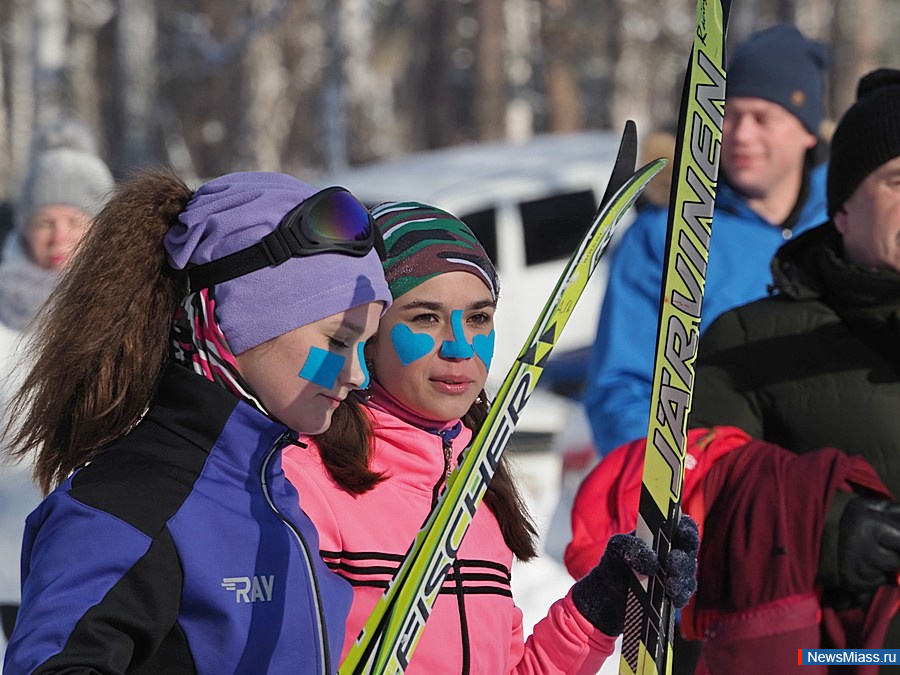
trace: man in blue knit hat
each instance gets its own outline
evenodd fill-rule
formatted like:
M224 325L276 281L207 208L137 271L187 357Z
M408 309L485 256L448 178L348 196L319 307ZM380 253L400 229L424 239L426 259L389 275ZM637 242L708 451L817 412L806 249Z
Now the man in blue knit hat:
M768 263L781 243L826 220L825 167L815 165L819 126L823 116L823 76L828 56L823 44L806 39L793 25L778 25L752 35L735 49L727 69L727 94L721 151L721 167L702 313L701 331L726 310L766 295L771 279ZM584 392L584 402L599 453L603 455L625 442L645 436L647 431L667 225L667 207L647 207L627 230L614 254Z

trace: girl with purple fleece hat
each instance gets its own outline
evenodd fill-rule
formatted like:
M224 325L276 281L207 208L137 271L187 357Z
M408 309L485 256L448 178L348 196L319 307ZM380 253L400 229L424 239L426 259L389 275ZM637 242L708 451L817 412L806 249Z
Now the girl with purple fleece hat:
M13 420L6 431L13 458L33 461L35 478L47 496L26 521L22 558L22 603L6 654L3 673L72 671L111 672L335 672L352 595L349 583L331 573L319 557L318 535L281 468L281 450L329 427L334 410L350 392L369 383L361 349L392 300L379 259L380 236L367 210L344 189L318 190L290 176L273 173L236 173L217 178L193 191L170 171L145 171L118 186L63 275L30 347L34 363L13 403Z

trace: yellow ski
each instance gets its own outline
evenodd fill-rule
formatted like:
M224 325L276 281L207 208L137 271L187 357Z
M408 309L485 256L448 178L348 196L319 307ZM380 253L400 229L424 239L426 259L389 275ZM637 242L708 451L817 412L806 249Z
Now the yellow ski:
M670 203L658 334L637 533L664 561L680 515L688 413L690 409L699 334L700 313L704 290L721 143L725 93L724 46L730 0L698 0L696 29L682 97ZM660 574L650 578L634 575L628 591L620 673L628 675L667 675L671 674L674 612L664 593L665 578Z

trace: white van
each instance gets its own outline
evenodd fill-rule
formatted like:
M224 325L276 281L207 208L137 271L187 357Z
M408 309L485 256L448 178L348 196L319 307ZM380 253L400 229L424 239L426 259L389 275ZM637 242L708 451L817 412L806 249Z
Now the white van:
M416 153L403 158L366 165L326 176L319 184L344 186L370 206L383 201L415 200L443 208L468 223L498 268L501 292L497 314L496 349L488 391L494 393L522 347L566 263L591 222L613 166L619 142L619 134L607 131L539 135L523 142L494 142ZM599 265L566 327L550 361L558 360L563 353L589 346L594 339L607 272L608 258ZM560 425L565 403L540 396L529 405L521 423L523 431L532 428L552 432Z

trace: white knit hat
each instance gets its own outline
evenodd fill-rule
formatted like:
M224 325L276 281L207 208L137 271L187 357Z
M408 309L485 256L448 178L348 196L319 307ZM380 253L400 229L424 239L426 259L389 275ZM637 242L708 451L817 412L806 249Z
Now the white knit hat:
M101 158L84 148L90 147L59 134L45 134L43 142L39 143L25 179L16 208L16 226L20 233L24 233L34 213L43 207L51 205L70 205L80 208L92 218L98 213L114 183L110 170Z

